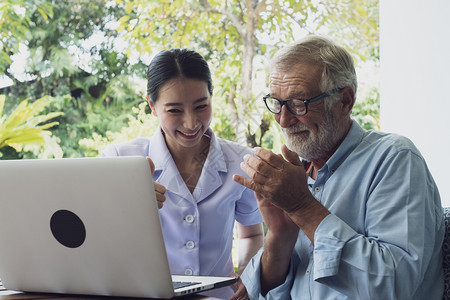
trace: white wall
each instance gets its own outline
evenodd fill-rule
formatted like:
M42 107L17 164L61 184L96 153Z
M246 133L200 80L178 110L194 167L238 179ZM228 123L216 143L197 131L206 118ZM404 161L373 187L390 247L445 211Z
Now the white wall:
M409 137L416 145L422 153L432 173L440 191L443 206L450 206L450 27L450 0L380 0L380 7L380 83L381 127L382 131L395 132Z

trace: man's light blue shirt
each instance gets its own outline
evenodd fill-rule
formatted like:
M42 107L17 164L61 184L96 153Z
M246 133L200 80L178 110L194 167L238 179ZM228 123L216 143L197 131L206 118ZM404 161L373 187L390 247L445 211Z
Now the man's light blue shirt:
M320 223L315 233L314 244L300 231L291 259L290 270L285 282L268 293L265 298L260 295L260 260L263 249L251 260L242 276L251 299L425 299L443 299L443 278L441 249L444 233L443 214L438 190L422 156L410 140L398 135L364 130L354 121L346 138L334 154L319 171L315 181L309 177L308 182L312 194L332 213Z

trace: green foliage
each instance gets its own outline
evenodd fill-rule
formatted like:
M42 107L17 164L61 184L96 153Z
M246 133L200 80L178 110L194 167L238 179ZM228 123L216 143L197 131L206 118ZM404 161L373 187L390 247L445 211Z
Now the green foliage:
M30 37L31 15L35 13L40 15L44 20L53 15L51 4L49 2L37 0L2 0L0 3L0 75L4 74L5 66L11 65L11 55L19 50L19 44Z
M214 86L214 118L211 125L218 136L245 143L252 147L258 145L279 151L283 138L279 128L260 100L267 91L267 63L277 49L297 38L313 32L328 34L347 47L359 61L378 60L378 0L341 0L331 1L287 0L282 2L242 0L178 0L168 1L146 0L76 0L72 1L4 0L0 3L0 71L15 83L2 92L7 94L4 110L9 111L18 105L22 99L39 99L49 94L53 100L42 113L65 112L54 119L58 124L44 131L53 135L44 135L46 147L25 145L18 154L15 148L8 146L2 148L3 158L17 156L29 158L57 155L66 157L95 156L106 145L139 136L151 136L157 125L157 119L150 115L144 99L146 67L153 55L162 50L173 47L188 47L196 50L206 58L212 70ZM378 97L375 93L366 95L354 106L353 115L365 128L378 128ZM27 58L23 74L19 77L11 71L12 56L20 54L19 45Z
M54 112L43 115L39 114L54 100L50 97L44 97L30 104L27 99L22 101L9 115L3 115L3 109L5 101L5 96L0 94L0 149L6 146L9 146L19 153L27 145L31 145L44 146L51 134L51 132L47 130L59 123L55 122L47 122L63 114L60 112Z
M104 136L94 133L92 138L84 138L79 141L80 146L84 149L88 156L98 156L101 151L109 144L113 144L127 141L139 137L149 137L154 133L159 123L157 118L147 113L148 103L143 102L137 106L132 108L132 113L128 115L128 125L121 128L120 131L107 131Z
M380 109L379 100L379 89L375 87L370 90L367 98L360 102L358 100L355 104L352 113L354 118L364 129L371 130L380 130L380 122L379 124L380 118L379 113Z
M3 71L15 83L7 91L8 103L12 106L24 98L36 99L51 94L55 100L47 110L66 112L57 118L59 125L52 129L53 141L59 143L66 157L76 157L89 155L79 146L78 141L96 134L104 135L108 131L118 131L127 124L127 116L133 107L143 100L142 80L145 76L145 65L139 59L131 63L126 55L118 48L120 41L117 31L110 28L110 24L124 12L107 4L104 0L76 0L74 1L53 1L52 6L52 15L48 18L33 10L26 10L28 21L27 35L22 37L22 44L26 46L27 59L23 77L28 78L24 81L10 72L9 65L4 66ZM30 158L40 155L33 150L26 154Z
M332 1L319 1L320 10L323 10L323 15L317 20L321 20L317 24L317 29L322 30L334 37L362 61L370 59L375 60L379 60L379 0L336 0Z

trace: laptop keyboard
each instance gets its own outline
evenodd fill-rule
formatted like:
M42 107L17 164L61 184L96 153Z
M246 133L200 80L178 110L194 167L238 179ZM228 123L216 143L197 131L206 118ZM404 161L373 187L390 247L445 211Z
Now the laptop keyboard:
M174 289L176 289L184 287L193 285L201 283L199 282L188 282L174 281L173 284Z

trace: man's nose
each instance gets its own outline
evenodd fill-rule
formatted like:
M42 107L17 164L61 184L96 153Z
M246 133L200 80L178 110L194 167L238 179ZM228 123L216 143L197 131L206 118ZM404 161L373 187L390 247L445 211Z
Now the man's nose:
M283 105L283 106L280 113L276 115L276 120L280 125L283 128L287 128L297 123L299 121L298 120L295 115L291 113L288 109L286 105Z

